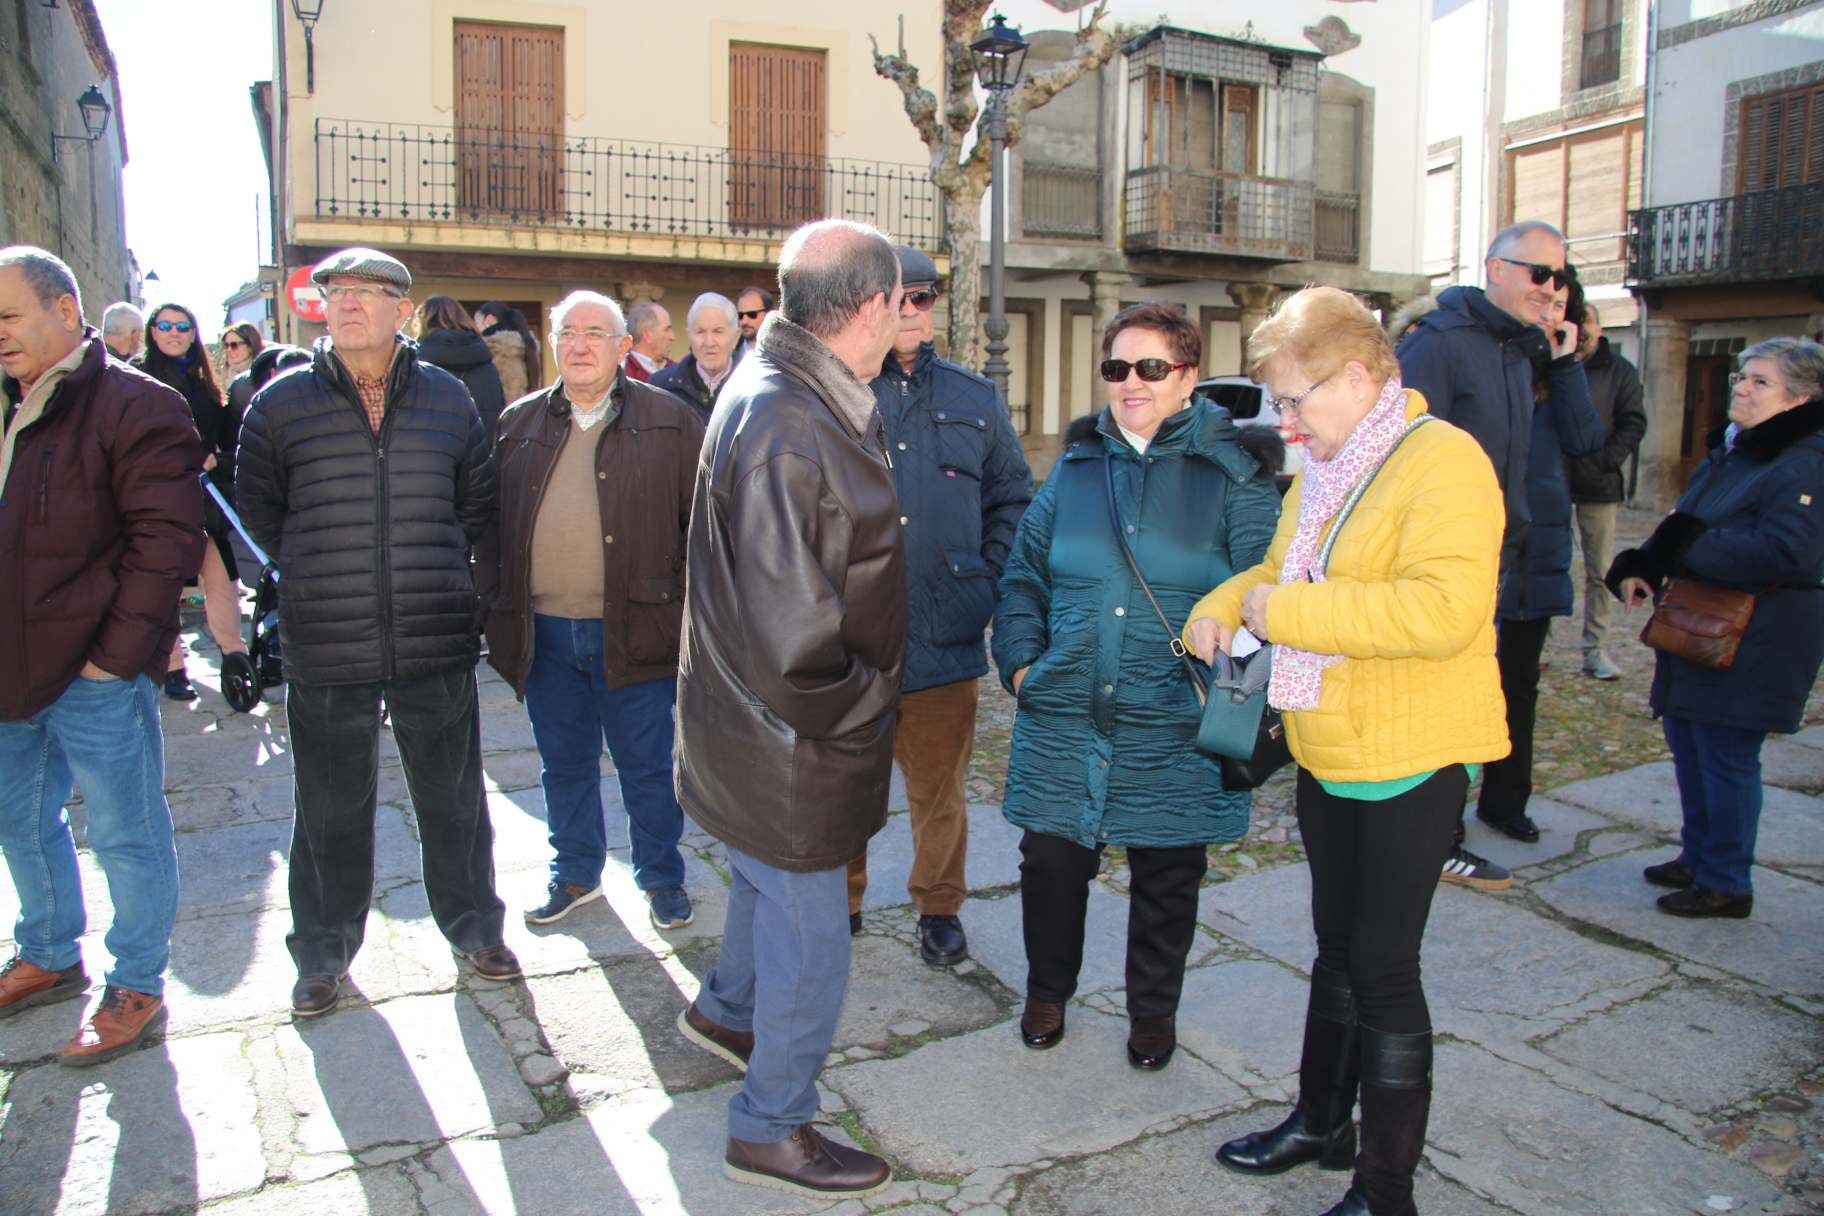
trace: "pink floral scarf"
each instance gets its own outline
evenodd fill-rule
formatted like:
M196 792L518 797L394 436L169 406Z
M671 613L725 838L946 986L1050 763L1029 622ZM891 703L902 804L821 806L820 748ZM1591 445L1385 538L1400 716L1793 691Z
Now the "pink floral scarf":
M1324 582L1327 574L1319 565L1326 524L1337 514L1356 487L1376 471L1402 437L1406 427L1404 391L1399 375L1389 378L1376 403L1332 458L1324 462L1307 457L1303 470L1299 519L1278 579L1281 584L1301 581ZM1319 705L1323 669L1341 661L1343 656L1314 653L1275 643L1268 699L1271 705L1282 710L1309 710Z

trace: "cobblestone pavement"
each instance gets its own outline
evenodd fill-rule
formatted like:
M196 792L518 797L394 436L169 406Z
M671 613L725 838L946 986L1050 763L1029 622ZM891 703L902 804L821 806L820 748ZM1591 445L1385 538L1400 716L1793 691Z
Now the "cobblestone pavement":
M1204 894L1174 1063L1158 1075L1131 1071L1123 1053L1124 868L1115 856L1091 895L1089 943L1068 1039L1051 1053L1025 1052L1014 1033L1023 974L1014 832L997 812L1009 706L989 680L972 779L971 961L951 970L923 966L904 889L911 850L902 794L873 852L866 921L824 1090L825 1116L841 1134L887 1154L898 1181L875 1199L831 1205L732 1184L720 1175L724 1111L736 1074L678 1037L672 1023L714 960L726 899L721 849L694 830L686 839L697 921L677 934L652 931L630 876L616 785L605 781L612 840L606 900L535 933L511 915L507 933L530 978L502 987L459 971L427 916L409 804L390 739L384 739L375 910L342 1008L307 1025L290 1021L285 863L292 793L283 702L237 716L215 693L214 652L201 642L191 664L203 697L165 710L168 772L184 882L170 978L168 1041L80 1074L54 1062L82 1011L71 1002L0 1021L0 1207L9 1216L49 1213L704 1213L1239 1214L1297 1216L1326 1209L1346 1178L1306 1168L1276 1179L1240 1179L1210 1160L1222 1138L1277 1120L1292 1096L1310 955L1308 886L1283 780L1263 792L1248 839L1221 850ZM1441 888L1424 952L1438 1044L1436 1102L1417 1194L1421 1211L1447 1216L1824 1212L1824 725L1769 744L1755 916L1745 923L1684 922L1657 913L1639 866L1665 857L1680 817L1662 742L1643 705L1651 657L1629 637L1612 648L1625 678L1606 686L1580 676L1575 633L1560 624L1545 680L1537 846L1494 839L1471 820L1471 847L1516 868L1517 887L1496 895ZM491 676L480 687L500 890L512 910L537 902L547 859L537 761L522 708ZM89 972L105 970L106 886L85 852ZM0 927L13 923L13 893L0 880ZM1642 535L1652 519L1628 516L1623 535Z

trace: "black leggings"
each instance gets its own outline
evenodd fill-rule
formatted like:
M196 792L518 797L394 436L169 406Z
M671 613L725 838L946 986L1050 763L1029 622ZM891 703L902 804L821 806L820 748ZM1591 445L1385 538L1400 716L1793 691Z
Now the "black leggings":
M1421 982L1420 947L1433 896L1467 789L1467 772L1461 764L1446 766L1418 787L1385 801L1364 801L1331 795L1303 768L1297 777L1297 815L1312 879L1312 915L1318 943L1318 965L1349 975L1361 1024L1379 1031L1398 1034L1424 1033L1432 1028Z

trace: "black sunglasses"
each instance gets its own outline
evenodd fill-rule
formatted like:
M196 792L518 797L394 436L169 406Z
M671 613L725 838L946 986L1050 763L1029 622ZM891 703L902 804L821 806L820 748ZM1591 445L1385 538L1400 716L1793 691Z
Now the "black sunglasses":
M186 334L192 332L193 326L189 321L179 321L175 322L163 320L158 320L152 325L155 330L162 333L168 333L174 330L179 333Z
M756 309L754 310L743 310L738 312L738 316L742 319L756 319L765 315L768 310L764 309Z
M1535 285L1543 285L1550 279L1555 289L1563 288L1569 281L1569 276L1565 270L1543 264L1535 263L1504 257L1497 257L1498 260L1527 269L1530 274L1531 282Z
M1112 358L1103 360L1100 366L1100 373L1103 380L1110 383L1121 383L1127 379L1130 371L1137 372L1142 381L1158 383L1174 372L1194 366L1187 362L1173 362L1159 358L1147 358L1132 362Z
M938 292L933 288L920 288L905 291L903 299L920 312L932 310L938 298Z

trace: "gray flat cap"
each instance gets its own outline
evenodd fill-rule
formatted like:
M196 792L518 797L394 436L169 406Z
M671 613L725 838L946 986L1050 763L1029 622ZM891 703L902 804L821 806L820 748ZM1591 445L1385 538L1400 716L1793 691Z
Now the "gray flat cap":
M402 262L385 253L368 247L352 247L337 252L322 260L312 272L311 280L320 286L335 276L369 279L391 286L401 292L409 292L412 282L410 273Z
M904 245L894 245L894 250L900 265L902 285L927 284L937 284L939 277L936 266L930 257L920 250Z

